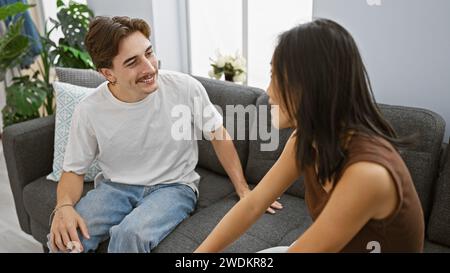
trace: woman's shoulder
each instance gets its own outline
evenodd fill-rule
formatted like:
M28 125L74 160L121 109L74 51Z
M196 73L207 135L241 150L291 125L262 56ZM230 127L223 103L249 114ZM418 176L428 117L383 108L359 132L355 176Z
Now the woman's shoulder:
M356 173L373 177L391 177L395 180L400 180L400 174L405 166L402 158L394 145L384 138L380 136L375 136L362 133L357 133L352 138L347 148L345 161L342 168L340 177L344 176L344 172Z
M392 155L397 155L398 151L392 143L383 137L375 135L371 135L364 133L357 132L353 134L351 139L346 150L348 156L350 157L358 155L374 156L381 157L388 157Z
M393 180L391 175L389 171L386 167L375 162L367 161L360 161L352 164L346 169L341 179L353 181L357 184L361 186L362 185L367 190L373 192L386 192L386 190L390 188L390 184L392 184Z

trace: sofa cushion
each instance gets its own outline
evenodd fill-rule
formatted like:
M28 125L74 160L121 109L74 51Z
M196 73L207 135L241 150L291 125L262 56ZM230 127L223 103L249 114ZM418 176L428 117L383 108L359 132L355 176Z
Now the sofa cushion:
M446 246L434 243L428 240L425 240L424 245L424 253L450 253L450 248Z
M433 243L426 239L425 238L424 247L424 253L450 253L450 248L443 245ZM286 246L290 245L293 241L297 239L299 233L302 229L300 228L295 230L294 230L287 234L283 239L280 244L282 246Z
M450 247L450 148L447 148L446 156L446 160L440 173L439 178L437 181L433 205L428 225L428 236L430 240L442 244L446 245Z
M429 216L431 208L433 183L438 175L441 147L445 130L445 122L441 116L431 111L418 108L380 104L380 109L385 118L390 122L400 137L408 136L413 134L417 134L416 144L410 147L400 149L400 153L406 164L411 174L423 208L426 222Z
M196 171L201 177L199 184L199 197L196 209L199 210L209 206L231 194L235 192L233 185L230 180L226 177L202 168L197 166Z
M98 87L102 83L106 80L101 74L94 70L88 69L65 68L61 67L56 67L56 74L59 81L85 87L94 88Z
M42 177L24 187L23 195L24 205L27 212L35 223L49 229L49 217L56 204L56 193L57 183L49 180L44 177ZM201 177L199 188L199 199L197 203L197 211L221 200L234 192L234 187L229 179L216 173L200 168L195 169ZM93 182L85 182L83 190L83 196L90 190L94 188Z
M257 100L256 104L258 111L257 116L252 120L251 135L256 136L256 138L249 140L249 155L245 173L249 183L256 184L261 180L274 164L283 150L288 139L292 133L292 129L277 130L271 126L271 118L270 109L268 101L269 97L265 94L262 94ZM287 191L287 193L304 198L304 190L303 177L300 177ZM273 144L277 144L275 151L263 151L267 148L261 145L270 144L271 140L268 140L268 134L279 134L279 140L274 140Z
M54 82L53 86L55 90L56 98L56 113L54 146L53 171L46 177L49 179L55 181L59 181L63 171L63 166L65 153L70 131L71 123L73 114L76 107L83 99L93 93L96 89L92 88L83 87L61 82ZM93 181L96 175L101 171L97 160L94 160L88 169L84 178L85 181Z
M291 233L292 230L296 230L296 238L302 234L310 225L312 221L306 209L306 205L302 199L285 193L281 198L284 208L273 215L266 213L241 237L223 252L255 252L267 248L279 245L286 235ZM157 252L192 252L207 236L229 210L235 205L238 200L237 195L232 195L206 208L199 211L179 225L171 234L166 237L154 251Z
M42 177L30 183L24 188L23 193L24 206L31 218L36 222L46 227L50 226L49 225L49 217L56 204L56 193L57 183L49 180L44 177ZM85 182L83 190L83 195L93 188L93 182Z
M224 118L224 125L227 129L232 137L235 146L242 165L245 167L247 161L248 151L248 141L250 122L250 116L255 114L255 109L254 105L257 98L263 91L259 89L240 85L232 83L220 81L199 77L194 77L202 83L206 90L212 103L220 107L222 113ZM210 142L206 140L201 140L198 142L199 150L199 166L224 175L226 174L216 155ZM246 114L244 119L235 115L234 107L240 105L243 109L250 105L247 109L250 114ZM239 133L242 134L243 140L238 140ZM239 119L241 123L234 122Z

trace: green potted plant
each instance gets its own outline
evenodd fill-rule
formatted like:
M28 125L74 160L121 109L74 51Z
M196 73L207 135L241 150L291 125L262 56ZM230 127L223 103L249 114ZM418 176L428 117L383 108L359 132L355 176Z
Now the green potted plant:
M211 63L212 69L208 73L211 78L220 79L224 75L226 81L239 82L245 82L246 78L246 61L244 57L238 52L235 53L235 55L222 55L218 49L216 52L216 59L211 59Z
M59 45L53 44L54 48L51 52L52 58L56 61L55 66L89 69L94 69L93 63L89 55L86 50L84 43L84 39L88 31L89 24L94 15L87 5L76 3L78 2L70 1L67 6L66 6L62 0L57 0L57 7L59 10L57 14L57 20L50 18L50 21L54 24L54 28L60 28L65 37L59 39L58 44Z
M6 95L6 101L7 105L2 110L4 126L34 118L39 117L39 109L44 102L46 93L45 86L37 77L36 72L32 77L26 76L14 77L12 81L12 85L8 86L6 76L7 71L11 71L20 65L24 58L28 55L30 47L33 42L28 36L22 34L24 19L20 14L28 10L33 5L29 5L19 2L0 7L0 20L5 26L7 30L5 35L0 38L0 79L4 82ZM7 19L10 19L8 24L6 24ZM20 75L20 68L18 70Z
M6 26L7 34L0 38L0 81L4 80L6 95L6 105L2 110L4 126L52 114L54 113L54 94L50 76L51 67L57 66L79 68L94 68L93 63L84 46L84 37L87 32L90 21L94 13L85 5L70 1L66 6L63 1L57 0L57 6L59 10L57 14L58 20L52 19L53 27L49 30L45 30L44 36L39 37L42 48L40 54L41 62L38 70L34 72L32 76L24 76L14 77L10 86L6 81L5 77L6 71L16 69L29 52L31 43L35 42L21 33L24 21L20 14L29 9L33 5L27 5L20 2L0 7L0 21L5 22L6 19L16 17ZM59 27L65 36L56 43L50 39L51 33Z
M8 31L2 36L0 36L0 81L5 80L5 75L8 70L16 67L27 53L30 46L30 42L29 38L21 33L24 22L24 18L20 17L15 20L10 20L9 24L6 24L6 20L15 16L28 10L31 6L20 2L0 7L0 21Z

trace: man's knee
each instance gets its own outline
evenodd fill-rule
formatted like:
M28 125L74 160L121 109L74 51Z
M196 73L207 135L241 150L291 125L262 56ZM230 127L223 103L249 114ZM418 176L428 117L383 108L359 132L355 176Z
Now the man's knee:
M153 248L155 243L151 236L145 236L142 231L142 226L132 225L127 225L123 223L122 224L114 226L110 229L110 237L109 252L149 252Z

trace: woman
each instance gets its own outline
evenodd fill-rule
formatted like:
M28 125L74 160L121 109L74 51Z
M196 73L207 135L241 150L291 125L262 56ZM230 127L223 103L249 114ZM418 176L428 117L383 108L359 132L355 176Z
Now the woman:
M424 219L422 209L409 172L395 147L406 142L397 138L393 129L381 115L375 103L367 73L355 42L349 33L341 26L330 20L319 19L310 23L298 26L282 34L273 56L271 81L268 92L272 109L272 122L280 128L295 128L278 160L254 190L231 209L195 252L214 252L221 251L239 237L264 213L265 209L301 175L305 176L305 200L314 223L286 250L290 252L367 252L371 251L392 252L419 252L423 251L424 231Z

